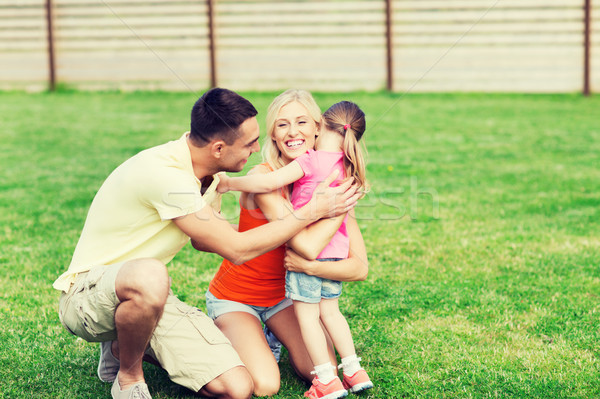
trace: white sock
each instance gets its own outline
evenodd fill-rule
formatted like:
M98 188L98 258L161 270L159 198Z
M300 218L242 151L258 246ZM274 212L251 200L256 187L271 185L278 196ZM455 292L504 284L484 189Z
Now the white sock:
M334 373L335 367L330 363L332 362L327 362L327 363L315 366L314 372L317 376L318 380L325 384L327 384L334 379L336 375Z
M341 368L343 369L343 373L350 377L362 368L360 364L361 359L356 356L356 354L354 354L341 359Z

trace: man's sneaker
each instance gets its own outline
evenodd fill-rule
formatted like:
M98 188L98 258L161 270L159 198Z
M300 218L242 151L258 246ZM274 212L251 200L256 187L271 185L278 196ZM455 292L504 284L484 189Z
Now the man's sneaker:
M304 394L305 397L312 399L335 399L345 397L349 394L343 386L338 376L336 376L332 381L327 384L323 384L316 378L313 379L311 388L306 392Z
M120 389L120 385L117 378L115 378L113 385L111 389L111 394L113 399L152 399L146 384L141 382L133 385L128 389L124 391Z
M112 353L112 341L106 341L100 343L100 357L97 371L100 380L104 382L114 382L120 367L120 363L118 359L116 359Z
M361 369L349 378L346 374L343 374L343 387L349 390L353 393L357 393L365 390L373 388L373 384L370 380L365 370Z

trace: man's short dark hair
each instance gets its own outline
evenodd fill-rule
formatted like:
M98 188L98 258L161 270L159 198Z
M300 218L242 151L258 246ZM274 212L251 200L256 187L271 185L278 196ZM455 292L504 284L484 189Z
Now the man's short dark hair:
M223 139L227 145L233 144L238 137L238 129L243 122L252 117L256 116L258 112L252 104L246 99L231 90L220 88L214 88L204 93L197 101L192 108L191 119L190 137L195 145L202 147L215 138Z

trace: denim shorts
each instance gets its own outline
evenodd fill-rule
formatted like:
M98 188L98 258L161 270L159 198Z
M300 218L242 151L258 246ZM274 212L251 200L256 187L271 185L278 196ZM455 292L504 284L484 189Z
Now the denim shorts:
M206 303L207 313L213 320L224 314L234 312L245 312L251 314L264 323L271 317L280 311L292 305L292 301L286 298L274 306L268 307L249 305L243 303L216 298L210 291L206 291Z
M308 303L318 303L323 299L332 299L340 297L342 290L342 282L338 281L321 278L316 276L312 276L302 273L288 271L286 274L286 297L298 301ZM316 259L320 261L337 261L342 260L339 258L327 258L323 259Z

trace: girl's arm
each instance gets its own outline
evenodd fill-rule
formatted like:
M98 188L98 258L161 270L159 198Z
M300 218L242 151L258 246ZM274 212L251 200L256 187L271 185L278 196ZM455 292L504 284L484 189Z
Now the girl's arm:
M235 177L231 177L224 175L220 177L220 181L217 190L220 194L229 191L241 191L249 193L268 193L292 183L304 176L304 172L298 162L292 161L287 165L274 171L264 174L255 174Z
M286 243L289 246L307 258L315 258L325 247L330 241L339 228L343 220L344 214L337 217L329 219L322 219L312 224L298 233L299 237L294 237ZM254 200L269 221L277 220L284 217L293 211L293 207L288 200L284 198L278 193L259 194L254 196Z
M288 271L302 272L311 275L315 275L323 278L340 281L360 281L365 280L368 274L368 261L365 244L352 210L347 221L347 228L350 241L349 257L340 261L323 261L309 260L301 256L295 251L288 248L284 261L284 266Z
M306 227L287 242L288 247L291 247L297 253L308 260L315 260L331 240L341 225L346 215L347 214L328 219L322 219Z

